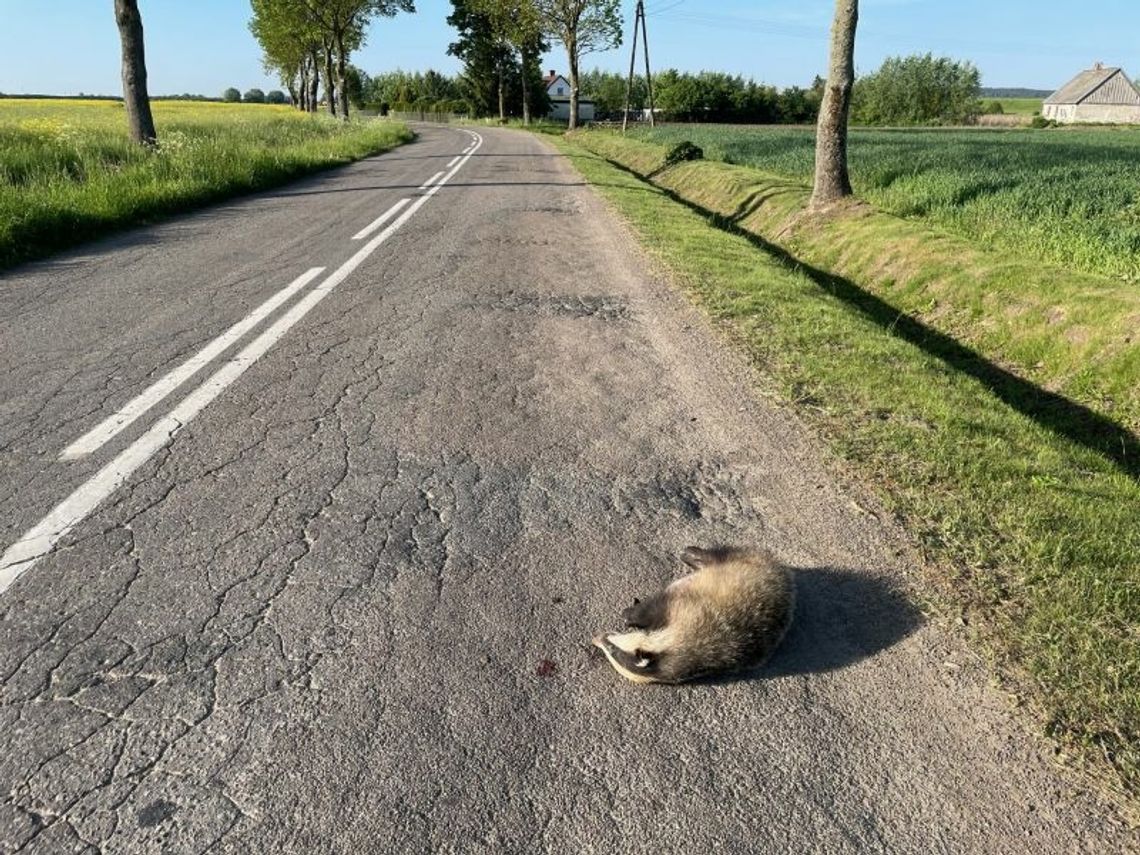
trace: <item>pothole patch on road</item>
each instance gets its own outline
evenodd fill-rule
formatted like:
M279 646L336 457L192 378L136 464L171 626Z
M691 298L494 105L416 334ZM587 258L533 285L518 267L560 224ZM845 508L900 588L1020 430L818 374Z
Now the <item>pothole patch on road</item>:
M622 516L656 517L666 513L687 521L707 520L720 522L755 517L754 511L741 478L715 464L699 463L689 470L661 472L647 479L635 481L622 479L615 482L611 499L614 510Z
M152 802L140 810L137 817L140 828L146 828L158 825L170 818L179 810L179 806L167 800L160 799Z
M548 295L512 293L496 298L485 304L496 310L534 314L549 317L593 318L605 321L621 321L631 317L630 307L624 299L606 295Z

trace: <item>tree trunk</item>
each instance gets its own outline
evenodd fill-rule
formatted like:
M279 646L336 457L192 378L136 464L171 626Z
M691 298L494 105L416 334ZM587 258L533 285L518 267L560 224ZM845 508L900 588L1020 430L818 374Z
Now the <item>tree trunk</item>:
M570 97L570 110L568 130L574 130L578 127L579 105L579 58L576 40L571 39L567 45L567 51L569 67L571 92Z
M136 0L115 0L115 15L121 39L123 92L130 137L136 143L151 146L158 142L147 91L143 27Z
M324 55L325 89L328 110L331 116L336 117L337 113L336 104L336 95L333 70L334 63L332 53L332 44L326 43Z
M527 51L521 51L521 80L523 120L524 126L529 126L531 121L531 114L530 91L528 75L530 68Z
M318 57L315 51L310 55L310 67L309 92L307 102L307 111L314 114L318 108L318 98L320 78Z
M345 121L349 120L349 107L346 83L346 53L344 47L343 33L338 33L336 37L337 62L337 79L338 101L341 119Z
M832 29L828 78L817 127L815 179L810 207L818 209L852 194L847 163L848 122L852 89L854 82L854 53L856 29L858 17L858 0L837 0L835 16Z
M505 82L504 63L501 57L497 65L498 79L497 89L498 99L499 120L501 124L506 124L505 99Z

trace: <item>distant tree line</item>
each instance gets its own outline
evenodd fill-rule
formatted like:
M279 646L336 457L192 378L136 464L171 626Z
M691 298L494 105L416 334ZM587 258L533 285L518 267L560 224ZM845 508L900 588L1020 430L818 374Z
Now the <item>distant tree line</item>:
M982 87L979 92L979 97L990 99L1010 99L1014 98L1021 99L1043 99L1049 97L1053 90L1047 90L1018 87Z
M668 69L653 76L655 106L662 118L671 121L729 123L813 123L818 115L824 83L818 76L808 89L795 86L781 90L738 75L706 71L691 73ZM628 77L618 73L595 70L582 75L582 91L585 96L593 99L599 118L618 118L624 108ZM636 75L632 89L631 110L640 111L649 108L647 87L644 76Z
M817 79L811 88L790 87L782 90L733 75L710 72L692 74L669 70L653 76L656 105L666 118L677 121L756 123L803 123L813 121L818 112L823 80ZM462 113L478 117L499 116L497 73L487 76L477 75L471 67L455 77L432 70L424 72L393 71L364 77L362 99L367 108L385 111L428 111ZM580 73L581 95L594 101L598 118L620 118L626 98L627 76L597 69ZM505 69L504 115L508 117L522 117L523 111L519 65ZM644 75L635 75L630 108L638 112L649 107ZM539 73L534 74L532 96L534 115L545 115L549 104Z
M244 96L237 88L231 87L224 91L220 97L191 93L170 94L149 96L150 101L225 102L241 102L279 104L288 104L288 96L280 90L273 90L266 92L256 88L250 89ZM105 100L123 102L122 95L108 95L79 93L75 95L26 94L7 94L0 92L0 99L71 100Z
M465 114L471 112L461 79L429 69L425 72L407 72L400 70L364 77L362 85L362 102L370 109L381 113L418 111Z
M281 90L272 90L267 93L258 88L252 88L243 94L235 87L230 87L223 91L221 101L228 103L251 103L284 104L288 103L288 97Z

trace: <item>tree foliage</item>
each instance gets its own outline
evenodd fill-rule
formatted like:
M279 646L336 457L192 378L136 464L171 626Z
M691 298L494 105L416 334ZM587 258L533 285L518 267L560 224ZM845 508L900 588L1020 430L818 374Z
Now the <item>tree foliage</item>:
M980 112L980 73L974 64L928 54L888 58L877 72L857 80L853 96L853 112L855 121L862 124L882 125L961 124L973 120Z
M521 90L524 124L529 124L536 81L541 78L540 57L550 48L544 36L541 20L534 0L469 0L473 10L487 20L492 38L513 53L509 61L518 65L518 74ZM501 65L498 70L500 118L505 118L505 68Z
M621 0L534 0L542 30L548 38L563 45L567 53L569 81L571 86L570 129L577 127L580 90L579 72L581 57L592 52L618 47L622 41Z
M235 87L228 87L222 94L222 101L229 103L236 103L241 101L241 91Z
M537 53L528 63L523 64L510 44L502 38L490 16L479 10L477 0L452 0L452 12L446 21L457 31L457 39L448 47L448 53L460 59L465 67L458 81L460 96L468 105L470 114L482 116L498 115L501 91L503 116L522 115L524 111L523 88L529 93L532 112L540 116L548 110L548 100L542 85ZM526 76L525 88L523 81L524 72Z
M391 17L402 11L415 12L413 0L251 0L253 14L249 28L261 45L266 68L277 72L299 108L315 112L320 78L323 73L328 109L346 119L355 84L350 75L349 55L364 44L368 26L376 17ZM357 96L362 87L356 86Z

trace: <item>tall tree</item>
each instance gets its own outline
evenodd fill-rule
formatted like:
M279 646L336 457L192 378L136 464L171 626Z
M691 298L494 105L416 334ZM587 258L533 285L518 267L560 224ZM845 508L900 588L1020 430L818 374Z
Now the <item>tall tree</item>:
M501 119L506 117L505 78L513 65L513 51L496 29L490 15L483 11L478 0L452 0L453 9L446 22L457 31L458 39L448 47L448 53L457 57L464 63L465 95L477 113L485 115L491 112L495 103Z
M415 12L414 0L304 0L312 21L319 25L329 44L329 52L335 56L336 89L341 95L336 100L339 105L341 118L347 119L349 99L344 96L349 53L363 45L368 24L376 17L393 17L400 11ZM333 100L330 88L330 105Z
M152 147L158 141L147 91L143 25L136 0L115 0L115 15L121 40L123 93L131 139L137 143Z
M298 109L313 112L317 109L317 93L323 50L323 45L318 28L312 22L304 0L251 0L253 16L249 24L250 30L262 47L264 68L268 71L275 71L289 90Z
M539 57L549 48L544 37L538 10L533 0L473 0L472 6L487 18L496 37L504 44L517 51L521 70L519 77L521 88L524 125L529 125L532 111L531 80L537 70ZM500 68L499 82L500 92L500 117L505 118L503 87L504 76Z
M563 44L566 50L571 91L569 129L577 128L579 109L579 68L582 55L620 46L622 37L622 23L619 0L534 0L543 32L550 38Z
M836 9L831 34L829 70L817 127L815 175L811 206L817 209L852 194L847 161L848 123L854 77L854 51L858 12L858 0L836 0Z

